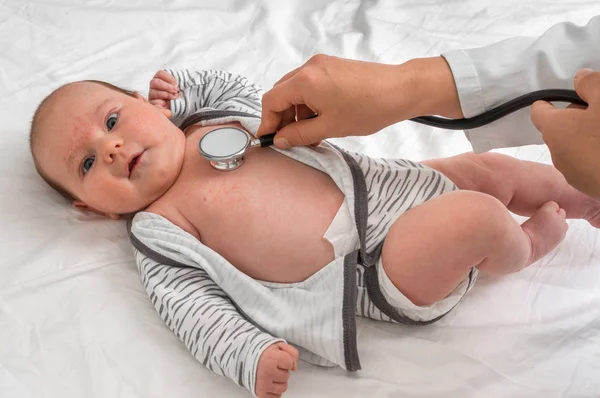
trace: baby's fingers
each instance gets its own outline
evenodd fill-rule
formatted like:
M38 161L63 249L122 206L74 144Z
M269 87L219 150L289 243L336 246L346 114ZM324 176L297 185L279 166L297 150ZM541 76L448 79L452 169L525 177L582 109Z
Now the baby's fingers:
M287 383L287 380L288 382L290 376L290 372L288 370L276 369L276 370L272 372L271 376L270 376L273 382L282 383Z
M160 90L152 89L152 87L149 91L149 99L152 100L159 99L166 100L170 100L178 98L178 94L176 94L169 92Z
M164 70L159 70L154 76L154 78L157 78L165 81L171 84L176 85L177 82L175 78L168 72Z
M286 392L288 387L288 383L276 383L274 382L271 387L269 392L272 394L279 395L281 395Z
M165 81L156 77L154 77L150 82L150 89L153 89L158 91L162 91L169 92L173 94L178 94L179 90L176 84Z
M295 364L296 362L294 358L293 357L286 353L280 353L282 354L278 355L277 361L277 365L278 369L288 371L286 370L291 370L295 368Z
M292 358L294 363L292 368L290 369L292 370L296 370L296 364L298 360L299 354L296 348L288 344L284 343L280 342L282 343L277 343L277 347L282 351L288 353Z

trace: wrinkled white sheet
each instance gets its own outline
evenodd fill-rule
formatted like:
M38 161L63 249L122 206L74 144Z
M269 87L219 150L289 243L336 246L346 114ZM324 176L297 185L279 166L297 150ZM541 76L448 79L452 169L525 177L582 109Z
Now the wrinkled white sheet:
M156 70L164 67L219 68L245 75L267 87L316 52L395 63L452 49L479 46L515 35L536 35L563 19L581 23L600 13L600 3L593 0L417 0L377 1L335 0L245 1L241 0L111 1L56 0L38 1L5 0L0 3L0 226L0 397L247 397L249 393L198 364L157 316L140 284L123 223L104 220L74 211L36 175L29 157L27 137L30 117L43 96L62 83L85 78L100 79L147 93L147 83ZM358 320L358 334L363 370L354 374L302 364L291 380L287 397L347 397L351 396L404 397L600 397L600 234L584 222L571 221L567 240L548 257L520 273L504 278L483 277L459 308L434 326L415 328ZM414 160L451 155L470 150L462 133L450 133L404 122L369 138L341 140L339 144L374 155L407 157ZM542 146L502 151L521 158L549 162L549 155Z

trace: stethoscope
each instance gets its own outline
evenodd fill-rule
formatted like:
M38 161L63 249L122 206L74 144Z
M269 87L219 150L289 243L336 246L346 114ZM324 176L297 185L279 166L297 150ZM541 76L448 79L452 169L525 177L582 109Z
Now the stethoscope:
M215 169L222 171L231 171L240 167L244 162L244 154L248 149L256 147L265 147L273 145L274 133L255 138L244 130L234 127L220 127L209 132L202 137L198 145L199 152L206 158ZM526 94L498 106L472 118L450 119L433 116L425 116L409 119L414 122L439 128L455 130L463 130L474 129L488 124L518 110L531 105L536 101L541 100L552 102L567 102L584 106L588 105L573 90L555 89L545 89ZM318 116L314 114L311 118Z
M220 127L205 134L200 140L198 144L198 148L201 155L205 157L215 169L222 171L231 171L240 167L244 161L244 154L249 148L260 147L265 147L273 145L273 140L275 133L262 136L258 138L254 138L244 130L234 127Z

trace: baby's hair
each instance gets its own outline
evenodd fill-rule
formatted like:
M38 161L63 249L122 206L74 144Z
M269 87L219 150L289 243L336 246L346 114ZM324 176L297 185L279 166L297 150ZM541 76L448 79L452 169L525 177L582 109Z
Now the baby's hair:
M72 203L76 198L57 182L49 178L41 168L35 154L34 148L40 127L40 120L44 110L50 105L52 101L63 89L72 84L85 82L98 84L119 92L129 96L135 97L136 92L122 88L106 82L95 80L85 80L77 82L68 83L59 87L42 100L35 111L32 119L29 137L30 150L36 170L43 180L51 187L63 196L68 201Z

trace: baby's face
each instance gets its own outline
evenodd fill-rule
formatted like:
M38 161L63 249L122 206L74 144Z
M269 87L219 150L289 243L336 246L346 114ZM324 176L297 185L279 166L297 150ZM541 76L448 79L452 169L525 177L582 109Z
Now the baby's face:
M42 120L35 150L40 167L47 175L88 206L107 215L131 213L145 208L165 193L178 177L183 161L185 145L185 136L165 115L164 111L148 103L140 96L135 98L96 83L80 82L66 87Z

